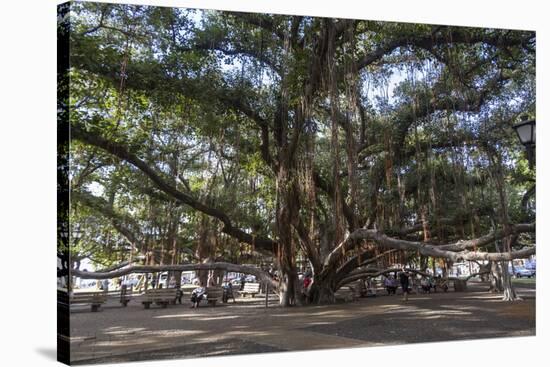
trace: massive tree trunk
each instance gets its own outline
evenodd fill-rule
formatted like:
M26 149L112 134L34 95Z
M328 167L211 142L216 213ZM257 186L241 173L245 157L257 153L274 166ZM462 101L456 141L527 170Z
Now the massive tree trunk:
M491 163L491 169L493 177L498 194L500 206L500 210L501 222L504 228L506 234L502 241L503 252L511 252L513 238L510 233L510 226L508 210L508 204L507 193L505 185L504 166L502 162L502 157L498 150L491 147L487 147L486 150ZM503 291L503 300L509 301L522 300L517 295L513 286L508 269L508 261L501 261L501 280Z
M512 279L509 271L508 270L508 262L504 260L501 264L502 285L503 299L505 301L517 301L522 300L516 293L515 289L512 284Z
M502 261L500 264L502 269L501 273L502 277L503 299L505 301L518 301L523 300L516 293L515 289L512 283L512 278L508 268L509 261ZM511 248L512 236L508 236L504 238L504 245L505 249L509 251Z
M503 289L501 271L498 263L492 260L490 263L490 287L489 291L497 293L502 292L503 292Z
M198 244L196 252L196 256L201 262L205 263L212 262L212 260L215 256L215 241L214 236L210 227L210 220L208 216L202 214L201 221L199 231L199 235ZM208 286L209 270L199 270L197 273L200 283L204 286Z
M345 227L342 214L344 202L340 186L340 160L339 123L344 123L346 128L348 153L353 155L355 151L354 140L350 121L344 121L340 117L337 68L335 63L336 41L336 29L333 21L329 19L324 19L324 32L322 36L323 51L324 57L319 60L324 63L323 72L327 78L324 82L330 102L331 133L330 150L332 157L332 204L333 208L332 217L333 243L338 243L343 239ZM334 302L334 283L336 275L336 263L326 264L321 271L315 274L309 293L310 302L318 304ZM356 188L354 183L355 175L354 167L348 167L348 172L351 185L352 197L356 198ZM354 228L355 212L352 208L350 228ZM335 245L330 246L331 251ZM357 203L352 202L352 207Z
M279 290L280 304L283 306L291 306L296 305L297 296L296 296L297 290L295 286L297 281L297 276L295 268L291 266L281 266L280 270L281 272L281 276L279 282Z
M316 278L311 285L309 297L312 304L327 304L334 303L335 301L334 276L330 276L323 278Z
M296 303L297 290L295 286L297 278L295 259L296 248L294 244L292 223L299 215L298 210L299 206L298 198L295 194L295 154L300 134L299 127L300 121L294 121L294 128L290 128L289 119L290 98L289 83L289 76L288 72L282 75L280 92L274 124L274 139L277 150L277 163L275 168L276 180L276 225L278 237L277 259L280 275L280 284L279 289L281 306L290 306ZM291 37L289 29L284 29L282 62L285 70L289 70L291 65Z
M294 209L296 204L293 192L293 184L289 178L289 170L281 164L279 168L277 179L277 213L276 220L278 235L278 242L277 257L280 274L280 286L279 288L281 305L286 306L294 305L296 301L296 294L297 290L295 286L297 278L297 274L295 264L295 249L293 236L292 217L298 215Z

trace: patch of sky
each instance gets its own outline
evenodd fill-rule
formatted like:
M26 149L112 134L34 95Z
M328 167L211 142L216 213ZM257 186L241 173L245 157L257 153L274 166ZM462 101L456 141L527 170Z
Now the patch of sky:
M103 195L105 191L105 187L101 184L96 181L92 181L94 182L87 183L85 186L86 190L90 192L93 196L99 197L103 196Z

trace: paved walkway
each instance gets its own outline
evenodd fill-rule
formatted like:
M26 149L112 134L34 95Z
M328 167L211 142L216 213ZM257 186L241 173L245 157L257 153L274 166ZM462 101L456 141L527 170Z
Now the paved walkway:
M426 295L412 295L406 303L398 296L383 296L361 299L357 302L332 305L288 308L275 307L276 298L270 300L271 306L265 309L263 299L238 299L236 304L190 309L187 304L144 310L139 299L133 300L126 309L112 301L97 314L85 309L71 313L71 360L76 363L118 362L170 358L188 358L223 355L336 348L344 348L494 337L535 335L535 290L528 287L517 289L526 300L512 303L502 302L499 296L482 291L483 286L464 293L449 292Z

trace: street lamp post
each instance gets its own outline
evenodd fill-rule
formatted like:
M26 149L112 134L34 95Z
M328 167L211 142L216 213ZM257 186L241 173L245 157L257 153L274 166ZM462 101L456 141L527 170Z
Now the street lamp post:
M532 169L534 164L534 156L536 144L536 120L534 119L528 120L526 116L523 116L521 122L513 126L516 132L521 143L525 146L530 169Z

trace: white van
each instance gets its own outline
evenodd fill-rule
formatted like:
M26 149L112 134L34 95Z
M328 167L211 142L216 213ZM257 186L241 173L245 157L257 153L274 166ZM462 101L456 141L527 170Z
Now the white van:
M168 288L168 272L162 272L159 279L159 284L162 285L162 288Z

